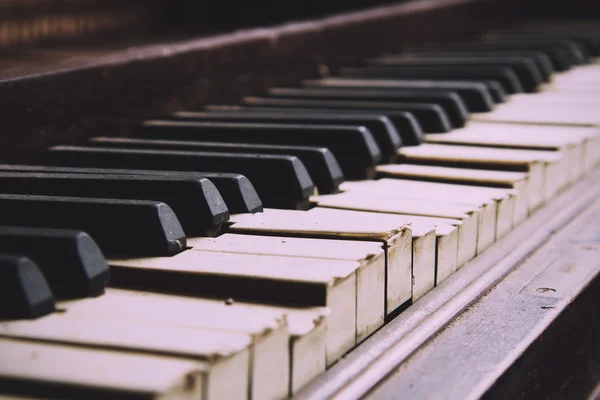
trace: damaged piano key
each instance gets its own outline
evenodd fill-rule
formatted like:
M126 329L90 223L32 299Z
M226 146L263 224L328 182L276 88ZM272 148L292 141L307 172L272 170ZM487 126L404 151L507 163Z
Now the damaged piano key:
M173 176L164 177L145 175L79 174L10 172L0 172L0 193L101 198L150 200L157 200L167 203L177 215L186 233L193 236L206 235L215 235L220 229L221 225L229 219L229 212L220 194L214 185L206 178L195 179Z
M343 175L340 167L332 153L327 148L310 146L274 145L247 143L210 142L150 139L108 137L94 137L87 143L92 146L119 148L168 150L244 153L252 152L262 154L291 155L299 158L305 166L320 193L334 193L338 191L339 184L343 182ZM393 153L396 154L396 148Z
M343 68L339 71L342 78L363 78L367 79L371 78L382 79L399 79L408 81L413 80L432 80L436 81L443 80L498 82L507 95L524 92L522 86L516 73L509 67L492 67L494 66L471 67L433 66L413 67L409 65L402 65L398 65L388 66L384 65L378 66L356 67Z
M10 252L24 255L34 262L43 273L48 282L54 295L60 298L77 298L97 296L103 293L109 280L109 271L108 266L100 250L90 236L84 232L71 230L12 226L0 226L0 252Z
M402 145L401 138L393 123L387 117L382 115L329 113L321 112L300 112L288 113L275 110L265 111L255 111L240 110L235 112L185 111L174 113L171 117L181 120L212 122L241 122L264 123L279 123L304 125L308 124L358 126L364 126L371 132L381 151L384 160L392 160L396 157L395 150Z
M204 251L187 251L174 257L115 259L109 260L114 286L122 288L147 290L154 292L180 294L188 296L229 298L262 303L305 307L326 306L332 310L331 317L326 320L328 336L336 340L328 340L327 363L331 364L356 344L357 320L357 270L361 265L355 261L247 254L223 253Z
M103 252L111 254L123 254L139 256L166 256L176 254L184 250L186 246L185 234L173 210L165 203L154 201L86 198L7 194L0 194L0 219L4 224L81 230L87 232L96 241Z
M381 159L381 152L371 133L365 127L345 126L309 125L250 123L216 122L197 122L154 120L143 123L139 128L139 137L194 141L247 142L269 144L319 146L326 147L332 152L339 163L346 178L358 179L370 176L373 168ZM256 185L254 178L246 174L251 180Z
M336 88L321 87L323 88L273 88L268 91L269 96L277 98L287 98L325 100L341 100L375 102L392 102L426 104L435 104L440 106L445 112L455 128L464 126L469 116L469 112L461 97L456 92L450 91L426 90L373 90L364 89L344 90Z
M0 171L11 172L65 173L74 174L98 174L121 175L150 175L164 177L170 177L194 179L208 178L215 186L224 200L230 213L253 213L262 211L262 203L250 181L244 176L240 174L230 173L206 172L172 171L128 169L104 168L66 167L24 165L0 164Z
M438 133L447 132L453 129L451 122L441 105L416 103L379 101L375 102L367 101L334 100L316 99L245 97L244 100L245 105L253 108L258 107L269 107L284 110L299 108L324 109L340 110L343 112L355 111L359 113L371 112L385 115L393 121L391 114L386 114L387 111L400 112L404 113L409 111L415 117L425 132L432 132ZM403 143L408 144L408 139L399 131L403 140Z
M204 171L240 173L248 177L266 206L288 208L305 208L308 203L308 198L314 191L313 183L301 160L293 156L277 155L221 153L158 150L123 149L77 146L56 146L46 152L46 161L54 165L107 168L161 170Z
M30 318L37 318L53 312L55 309L55 302L53 294L44 276L36 264L25 256L8 253L0 253L0 320Z

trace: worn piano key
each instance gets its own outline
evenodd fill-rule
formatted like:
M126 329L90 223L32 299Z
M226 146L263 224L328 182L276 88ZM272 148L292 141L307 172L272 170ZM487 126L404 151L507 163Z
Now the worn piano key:
M301 161L293 156L196 152L132 149L119 149L78 146L55 146L46 152L46 161L54 165L109 168L127 168L155 170L205 171L239 173L248 177L257 191L264 204L268 206L290 208L302 208L306 206L306 199L314 190L313 182Z
M529 214L530 209L529 192L529 178L527 173L502 171L481 170L462 168L441 167L425 165L399 164L393 165L383 165L378 167L378 172L381 176L396 179L404 179L416 181L433 182L466 185L475 187L492 188L500 188L512 189L511 193L515 198L514 204L515 209L514 213L515 217L513 225L517 225L525 220ZM504 189L500 191L504 193Z
M340 88L330 87L321 87L319 88L273 88L268 91L269 96L277 98L328 100L362 101L379 102L392 102L426 104L437 104L443 109L454 127L463 127L469 117L469 112L461 97L455 91L429 90L404 90L400 89L388 90L349 89L345 90Z
M174 212L167 204L155 201L139 200L104 199L69 197L26 195L0 194L0 218L6 225L20 225L38 227L48 227L86 231L97 243L104 253L157 256L166 256L176 254L185 249L186 243L185 234Z
M4 193L80 197L150 200L158 200L166 203L173 209L186 233L192 236L210 234L220 231L220 226L229 219L229 212L220 194L214 185L206 178L193 179L174 176L165 177L144 175L79 174L15 172L0 172L0 192Z
M219 379L239 382L235 398L246 398L252 396L248 389L252 386L259 398L272 399L283 398L288 394L289 378L288 334L286 323L271 327L275 331L279 331L279 340L270 342L270 358L251 359L252 336L240 331L216 330L197 326L192 323L176 325L168 325L154 320L130 318L131 319L118 318L107 320L92 313L86 317L69 315L68 309L65 313L59 313L40 318L34 321L19 321L0 323L0 337L77 345L95 348L111 348L125 351L163 355L198 361L209 365L212 373L221 375ZM273 380L252 381L253 373L259 375L271 375ZM210 315L198 315L203 319Z
M518 124L484 123L473 121L466 127L444 135L432 134L426 137L427 142L434 143L465 145L536 150L561 151L568 160L570 175L569 180L573 182L581 177L586 170L586 153L590 155L592 143L589 138L597 135L597 130L593 128L564 126L549 126Z
M327 321L327 364L331 364L356 344L357 314L357 287L356 272L359 267L357 262L341 260L328 260L308 258L210 252L198 251L187 251L173 257L114 259L109 260L113 284L118 287L147 290L155 292L183 294L191 296L231 298L236 300L295 306L323 306L328 307L333 311Z
M374 181L364 181L348 182L343 185L343 192L359 192L374 195L389 196L447 202L455 204L461 204L479 207L482 211L480 215L481 219L491 218L495 211L495 241L512 230L515 217L515 195L508 190L504 190L458 185L443 184L434 182L423 182L395 179L384 179ZM491 223L483 221L482 223Z
M55 300L52 292L41 270L28 258L24 256L8 253L0 253L0 320L28 318L37 318L52 313L55 309Z
M208 370L202 363L170 357L138 354L109 349L98 349L38 342L0 339L0 382L2 382L0 393L21 397L102 399L108 396L113 398L164 399L197 399L210 400L210 395L235 395L236 385L214 379L209 382L220 387L208 387ZM69 360L60 364L61 368L57 368L58 360Z
M465 67L469 68L478 67L510 67L519 78L522 87L525 92L535 92L544 81L544 78L535 61L527 57L487 57L483 58L477 57L433 57L410 59L403 56L387 56L371 61L369 65L406 66L410 66L415 68L436 66L439 67Z
M254 110L241 110L234 112L198 111L180 111L171 115L178 120L185 120L211 122L247 122L297 124L303 125L307 124L332 125L353 125L366 127L373 136L381 151L383 159L393 160L396 156L395 151L401 144L401 138L393 123L385 116L362 114L346 114L317 112L300 112L290 113L271 110L266 112Z
M96 137L89 140L88 145L101 147L164 150L242 153L254 152L262 154L291 155L300 159L306 168L320 193L336 193L339 185L343 180L343 175L340 167L332 153L327 148L317 147L281 145L266 145L247 143L236 143L188 141L110 137Z
M412 247L413 272L415 280L413 284L413 293L415 288L423 294L432 287L431 278L432 253L434 257L435 278L443 279L456 271L458 264L459 241L465 239L460 231L462 223L461 221L442 218L436 218L408 215L390 214L315 207L309 211L312 217L318 217L324 219L344 219L351 218L357 221L371 221L367 223L385 224L394 223L398 225L408 224L413 228ZM435 227L436 240L433 253L431 249L431 227ZM476 231L472 238L468 238L475 247ZM463 241L464 246L469 247L469 243ZM415 234L414 229L421 232ZM415 282L420 278L421 282Z
M566 184L568 175L568 166L565 159L560 152L490 148L454 145L450 146L431 144L425 144L418 147L418 151L411 151L417 147L398 150L404 156L403 160L412 164L473 168L523 172L528 172L529 180L529 189L528 193L531 209L535 209L551 198Z
M390 196L369 196L363 193L346 192L335 196L314 196L310 199L320 207L351 210L375 212L390 214L418 215L429 217L456 219L463 221L466 230L473 230L476 234L476 239L471 248L464 247L461 256L461 260L470 259L493 243L495 232L495 220L491 218L492 210L483 210L477 207L466 205L443 203L445 202L419 199L409 199ZM485 217L481 215L483 211L487 211Z
M5 252L21 254L27 257L37 265L44 275L55 296L64 298L96 296L102 294L109 279L109 273L108 266L102 254L93 239L84 232L69 230L12 226L0 226L0 252Z
M386 315L391 313L404 303L410 300L412 291L411 284L411 230L404 224L387 223L377 224L362 220L355 220L350 216L344 220L335 218L320 217L316 218L312 216L311 211L306 212L266 209L264 213L252 215L245 214L237 215L232 219L233 225L229 227L229 232L257 235L316 238L327 239L354 240L376 242L380 244L385 252L386 268Z
M429 80L490 80L494 82L498 82L507 94L512 94L524 92L518 77L512 69L508 67L494 67L488 66L474 67L432 66L414 67L407 65L396 65L394 66L372 66L356 68L342 68L340 72L342 77L347 77L389 79L416 80L426 79Z
M482 112L491 111L494 106L494 101L485 84L481 83L458 81L453 82L447 81L406 81L387 79L388 80L364 79L324 78L326 79L304 81L303 85L307 87L321 88L322 87L358 89L397 90L435 90L456 92L463 100L468 110L472 112Z
M361 342L383 325L385 314L385 254L380 244L372 242L348 241L325 239L319 239L231 234L225 234L215 238L194 238L187 241L192 250L210 251L226 253L260 254L280 256L308 257L322 259L333 259L355 261L360 264L357 274L357 342ZM380 309L379 313L373 312Z
M411 226L412 246L413 251L412 264L412 297L415 301L434 286L435 272L435 235L434 228L430 225L419 224ZM324 229L331 229L335 226L339 226L340 231L347 231L352 229L356 226L365 227L374 226L381 227L390 226L390 224L382 223L374 224L372 220L361 214L345 213L343 218L333 213L329 215L313 213L317 209L312 209L305 215L275 213L275 215L268 215L274 211L268 210L261 219L261 223L269 225L269 217L276 221L283 220L288 224L300 223L303 230L313 223ZM390 280L388 273L388 284L393 284Z
M288 368L280 364L287 362L286 349L290 347L290 364L292 380L289 390L290 394L298 390L309 380L325 370L325 319L331 310L321 307L297 308L279 307L233 301L213 300L109 288L105 295L92 301L64 301L59 303L59 307L66 310L65 317L79 319L92 317L101 319L108 323L122 320L151 323L172 326L181 326L219 331L236 332L250 335L252 339L250 354L252 366L251 376L252 382L250 398L261 398L285 397L281 392L282 388L277 382L288 382ZM270 393L263 389L274 389ZM306 357L312 362L307 364Z
M269 107L281 109L306 108L312 108L339 109L345 112L352 110L356 110L361 113L370 112L374 112L384 114L390 118L393 116L386 111L403 112L409 112L413 114L425 132L448 132L453 128L450 120L441 106L435 104L386 102L382 101L375 102L363 101L337 100L304 99L247 97L243 99L245 105L253 107ZM408 140L402 134L402 130L400 132L404 143L409 144Z
M68 167L4 164L0 164L0 171L13 172L65 173L74 174L98 174L131 175L154 175L164 177L177 177L195 179L207 178L214 184L225 201L227 207L231 213L253 213L262 211L262 203L250 181L242 174L210 172L168 171L152 170L126 169L104 168Z
M317 146L327 147L334 155L339 163L346 178L356 178L369 176L372 171L373 166L381 160L381 152L370 132L365 127L347 126L307 125L255 123L211 122L165 121L156 120L143 123L140 127L140 136L151 138L203 141L238 142L250 141L254 143ZM254 184L253 177L248 176Z

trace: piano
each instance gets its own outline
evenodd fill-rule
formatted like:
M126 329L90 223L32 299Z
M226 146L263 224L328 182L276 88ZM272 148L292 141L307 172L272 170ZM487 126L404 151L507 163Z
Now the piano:
M0 129L3 140L0 150L0 399L356 399L360 398L505 399L591 399L600 397L600 234L600 113L600 6L585 0L553 5L543 1L413 0L398 2L306 2L290 4L220 2L208 5L189 1L7 1L0 3Z

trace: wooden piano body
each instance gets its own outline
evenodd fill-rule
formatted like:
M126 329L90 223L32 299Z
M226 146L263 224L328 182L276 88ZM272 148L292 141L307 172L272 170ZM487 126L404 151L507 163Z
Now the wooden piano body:
M302 79L317 79L381 54L402 52L433 43L467 40L492 29L511 27L528 18L600 18L600 6L583 0L557 6L540 1L428 0L373 6L357 1L345 5L310 2L296 9L259 3L231 16L231 1L207 9L192 2L135 1L131 2L63 2L56 13L56 22L51 18L40 27L15 28L19 21L28 21L27 6L9 1L0 7L15 13L0 15L0 91L0 162L38 164L45 149L56 144L80 144L95 136L128 136L139 122L184 110L197 110L209 104L236 104L244 97L258 94L273 86L297 85ZM597 168L556 196L522 224L406 309L399 310L383 327L294 395L299 398L587 398L600 383L600 333L598 239L600 176ZM267 16L260 8L273 6ZM228 32L243 23L245 29ZM0 379L0 398L4 381Z

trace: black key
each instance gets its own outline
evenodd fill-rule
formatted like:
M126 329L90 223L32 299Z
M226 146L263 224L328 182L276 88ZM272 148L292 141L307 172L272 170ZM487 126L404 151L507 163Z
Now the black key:
M339 163L346 178L351 179L363 179L371 175L373 168L381 159L380 150L368 129L363 127L279 124L239 123L167 121L147 121L140 128L139 135L144 137L176 140L232 142L236 143L245 142L268 144L320 146L328 148L332 152ZM248 175L252 182L256 185L254 179ZM259 190L261 198L265 199Z
M421 143L423 138L423 132L420 124L412 112L402 111L389 111L376 112L366 109L362 111L351 109L319 108L286 108L251 106L219 106L213 105L206 108L212 112L217 112L223 114L229 114L236 113L240 111L247 112L262 112L275 113L279 115L301 114L305 113L316 114L333 114L343 118L347 116L362 115L370 115L387 118L392 123L395 128L396 132L400 135L403 146L409 146Z
M297 157L256 154L243 154L173 151L100 148L79 146L58 146L49 149L45 156L48 163L55 165L105 168L110 167L128 169L195 171L206 171L240 173L248 177L257 191L265 206L277 208L306 208L308 204L308 197L314 193L314 187L309 175L301 161Z
M98 246L88 234L84 232L71 230L9 226L0 226L0 252L7 252L21 254L25 256L35 263L43 273L55 296L63 298L81 298L101 295L109 281L109 268Z
M485 84L493 100L496 104L501 103L505 103L507 100L507 93L499 82L490 80L491 81L479 81Z
M0 194L0 220L3 224L80 230L89 233L98 244L103 253L136 256L166 256L176 254L184 250L186 246L185 234L175 214L169 206L162 202L139 200L102 199L9 194Z
M418 68L435 66L440 67L486 67L490 66L497 67L510 67L517 75L525 92L536 92L540 84L544 82L542 74L535 61L527 57L433 57L414 59L407 59L403 57L387 57L371 61L372 65L383 65L396 66L398 65L416 67Z
M338 192L339 186L343 181L343 175L339 165L331 152L326 148L318 147L279 145L265 145L242 143L206 142L129 138L107 137L98 137L90 140L87 145L93 146L118 148L166 150L198 151L205 152L221 152L244 153L250 152L263 154L290 155L298 157L305 166L318 189L320 194L329 194Z
M10 172L0 172L0 193L102 198L148 200L154 200L167 203L176 214L183 228L188 235L196 236L207 235L213 236L220 228L223 223L229 220L229 212L220 194L214 185L207 178L192 179L173 176L166 177L143 175L78 174L52 173Z
M314 113L308 112L291 114L274 111L259 112L255 111L217 112L206 111L202 112L194 111L183 111L171 115L176 119L183 120L209 122L232 122L297 124L302 125L308 124L358 126L364 126L371 132L381 151L383 159L391 162L396 156L396 151L401 145L401 138L392 122L386 116L353 114L341 115L337 113Z
M472 51L474 52L465 51L461 52L457 51L440 51L438 52L429 52L415 53L411 54L411 59L425 59L442 57L449 58L456 58L460 59L465 58L476 58L483 59L503 57L520 57L528 59L534 62L544 82L549 82L552 75L555 71L552 62L548 56L542 52L524 51L517 51L505 52L499 51L495 52L483 51Z
M485 84L479 83L453 81L455 82L443 81L422 81L381 80L363 79L326 78L326 79L310 81L304 81L303 84L308 87L321 88L321 87L346 88L350 90L359 89L392 90L420 90L427 91L431 90L452 91L460 95L469 111L474 112L484 112L491 111L494 106L494 101Z
M52 313L55 309L55 300L44 276L36 265L25 256L8 254L0 254L0 320L32 318L37 318Z
M178 177L194 179L207 178L215 185L224 200L227 207L230 213L257 213L263 210L262 202L248 178L240 174L228 173L200 172L170 171L143 170L131 169L65 167L47 166L17 165L0 164L0 171L27 172L68 173L97 174L142 175L150 175L166 177L178 176Z
M362 90L345 90L333 88L320 88L316 89L300 88L274 88L269 90L269 96L280 98L311 99L324 100L337 100L381 102L402 102L424 104L436 104L443 108L449 119L455 128L464 126L469 116L469 112L461 98L456 92L431 90L430 91L420 90L392 90L388 91L370 90L366 89Z
M477 49L481 48L493 50L516 50L520 51L525 50L543 51L550 57L556 69L560 71L564 71L572 66L582 64L588 62L585 51L577 41L566 38L547 38L518 35L518 37L506 37L502 38L486 37L480 42L465 45L470 49Z
M453 129L450 120L441 106L434 104L423 104L388 102L353 101L343 100L290 99L273 98L246 97L243 102L250 107L270 107L280 109L288 109L311 108L318 109L322 108L333 109L339 109L343 112L354 110L361 113L370 112L381 113L383 109L398 112L408 112L412 113L419 123L424 132L429 133L438 133L447 132ZM402 135L402 131L399 131L405 144L405 139Z
M415 67L408 65L397 65L393 66L374 66L358 68L344 68L340 70L341 77L375 78L379 79L392 78L407 80L418 80L422 79L435 80L446 80L450 79L465 80L476 80L480 79L496 81L500 83L507 94L511 94L520 93L524 91L519 78L512 68L508 67L503 67L485 66L479 67L455 66L437 66L433 65L427 66Z

